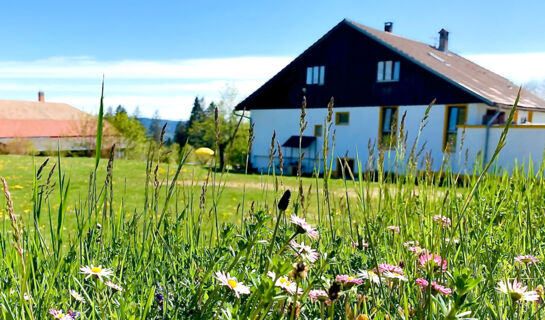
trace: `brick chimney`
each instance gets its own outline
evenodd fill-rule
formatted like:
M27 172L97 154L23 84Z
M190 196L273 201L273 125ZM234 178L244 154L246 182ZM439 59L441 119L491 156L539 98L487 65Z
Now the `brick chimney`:
M384 31L387 32L391 33L393 29L393 22L385 22L384 27Z
M440 38L439 39L439 45L438 50L443 52L447 52L448 50L448 38L449 32L443 28L439 31Z
M41 102L45 102L44 93L43 91L39 91L38 94L38 101Z

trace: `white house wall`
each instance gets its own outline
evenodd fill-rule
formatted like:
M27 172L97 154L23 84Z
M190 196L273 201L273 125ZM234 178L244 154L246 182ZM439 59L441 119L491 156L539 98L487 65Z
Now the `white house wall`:
M511 127L507 135L505 147L501 151L495 164L499 168L511 171L515 165L523 165L527 168L531 161L534 169L538 167L542 160L543 153L545 149L545 126L520 125ZM486 137L486 127L480 127L471 127L465 128L466 132L466 140L463 147L463 154L467 150L469 160L466 166L458 166L457 171L471 173L478 152L483 151ZM502 126L492 126L490 129L487 156L487 161L491 158L497 145L502 132L505 128ZM459 128L459 132L463 129Z
M534 124L545 124L545 113L543 112L536 112L534 111L532 115L532 121L530 121Z
M350 112L349 126L338 126L333 124L331 133L336 132L334 151L334 155L357 159L358 155L362 165L366 165L368 158L368 145L369 139L376 147L378 136L380 107L335 107L333 112ZM282 144L291 136L299 134L300 109L254 109L251 114L252 121L255 125L255 137L251 157L252 165L260 171L266 172L269 159L270 144L273 131L276 130L276 139ZM433 160L433 170L439 170L445 154L442 152L445 115L445 105L434 105L430 111L428 122L421 135L417 151L424 142L426 142L425 153L429 152ZM399 106L398 113L398 121L401 122L402 116L406 110L405 129L408 135L407 140L407 153L409 152L422 122L427 105L419 106ZM327 108L307 109L307 117L308 125L303 135L314 136L314 125L323 124L327 113ZM481 124L483 115L486 110L486 106L481 104L470 104L468 110L467 124ZM395 152L385 152L385 165L391 169L395 156ZM317 138L317 154L321 156L323 142L322 138ZM284 157L289 156L284 149ZM320 169L323 162L319 159ZM375 146L375 157L378 151ZM305 158L313 155L306 154ZM333 115L333 123L335 120L335 115ZM298 154L294 149L294 155ZM275 164L278 165L278 157Z

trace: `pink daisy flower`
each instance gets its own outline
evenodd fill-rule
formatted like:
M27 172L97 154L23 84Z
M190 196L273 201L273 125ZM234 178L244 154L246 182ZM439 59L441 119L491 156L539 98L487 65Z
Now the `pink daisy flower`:
M440 271L445 272L448 268L447 261L443 259L439 255L435 254L431 254L425 253L420 256L419 259L420 266L425 269L427 268L431 268L435 271Z
M450 218L440 215L435 215L434 214L433 219L435 222L440 222L442 225L447 227L451 225L451 221Z
M322 290L310 290L309 295L310 298L312 302L326 302L326 304L329 300L329 297L326 291Z
M295 215L291 215L290 222L298 226L298 231L301 233L306 233L310 239L317 239L319 235L318 231L310 226L306 221L304 218L301 218Z
M344 287L348 289L354 286L355 285L361 285L363 281L361 278L355 278L351 276L347 275L338 275L336 278L336 280L342 283Z
M351 247L354 248L359 248L360 246L361 245L357 242L351 242ZM362 241L361 247L364 248L368 248L369 245L366 242Z
M383 263L378 265L379 273L389 272L401 275L405 274L404 273L402 268L396 265L386 264L388 263Z
M419 278L414 281L423 289L425 289L429 284L430 283L426 280L422 278Z
M449 295L453 292L452 291L451 289L441 285L434 281L432 281L431 286L433 293L439 293L445 295ZM422 278L418 278L415 282L424 290L428 287L429 283L428 281Z
M399 234L400 232L400 227L398 226L391 225L393 226L388 226L386 229L389 231L393 232L395 234Z
M408 242L405 242L404 241L403 246L408 247L412 247L417 246L419 245L418 241L406 241Z
M419 254L423 252L425 250L417 246L413 246L415 247L408 247L407 250L416 254Z
M444 295L450 295L452 292L453 291L449 288L445 287L441 285L440 285L434 281L431 284L432 288L434 291Z
M538 260L535 256L531 255L521 255L514 258L515 262L523 264L530 264L537 263L538 261Z

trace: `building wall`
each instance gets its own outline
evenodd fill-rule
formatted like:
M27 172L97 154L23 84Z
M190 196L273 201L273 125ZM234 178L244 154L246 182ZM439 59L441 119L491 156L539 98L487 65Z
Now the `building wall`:
M536 111L532 112L532 120L531 122L535 124L545 124L545 112L534 112Z
M334 107L333 122L335 123L335 112L350 112L350 124L346 126L338 126L333 124L331 133L335 132L335 143L333 152L336 157L347 157L356 160L358 156L363 166L367 163L369 152L368 146L369 142L374 146L373 151L376 157L378 151L379 117L380 107ZM273 130L276 131L276 138L281 145L291 136L299 134L300 109L256 109L251 112L252 121L255 125L255 140L253 145L251 159L253 167L265 172L268 166L271 140ZM427 124L422 133L416 151L426 142L425 151L422 155L429 152L433 160L433 170L439 170L444 155L443 150L443 137L445 122L445 105L436 105L431 108ZM398 113L398 128L399 128L402 116L406 112L405 122L404 126L407 133L407 153L410 151L423 119L427 105L419 105L415 106L399 106ZM323 124L327 115L326 107L307 109L307 117L308 125L303 135L314 136L314 125ZM486 106L482 104L468 104L467 124L481 124L483 115L486 111ZM317 138L317 157L307 151L304 157L312 163L316 160L322 169L322 155L323 138ZM396 151L385 151L385 166L392 171L396 155ZM290 157L290 149L283 149L284 158ZM298 157L298 150L293 150L293 156ZM278 158L275 162L278 166Z
M33 151L41 152L50 151L55 151L59 150L64 151L74 151L93 150L95 149L96 137L62 137L58 138L38 137L33 138L0 138L0 144L7 145L11 143L29 143ZM119 139L111 136L105 136L103 139L103 147L109 147L112 143L117 142L117 147L122 148L119 143Z
M499 168L511 171L515 165L524 165L526 169L530 163L537 169L542 160L545 149L545 126L541 125L514 125L510 127L506 140L506 144L499 154L496 164ZM478 126L472 127L459 128L459 133L465 128L466 134L466 140L463 147L464 153L467 148L469 162L465 165L463 160L455 169L461 172L471 172L477 158L477 153L484 149L486 134L486 126ZM491 158L504 128L504 126L491 126L489 134L489 139L487 155L487 161Z

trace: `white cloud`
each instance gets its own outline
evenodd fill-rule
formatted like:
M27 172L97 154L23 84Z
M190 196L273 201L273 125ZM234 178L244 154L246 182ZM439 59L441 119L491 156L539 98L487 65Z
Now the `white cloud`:
M106 79L105 96L105 106L123 105L130 113L138 106L143 116L152 116L153 112L157 109L162 117L175 120L188 118L195 95L204 96L208 103L219 98L220 94L226 83L230 83L238 89L240 98L244 98L273 76L293 59L289 57L251 57L150 61L127 60L113 61L99 61L91 57L82 56L78 57L54 57L33 61L0 61L0 99L35 100L38 89L46 92L46 100L66 102L92 113L97 112L100 93L100 82L104 73ZM545 52L539 53L466 55L465 57L517 83L524 83L534 80L545 79Z
M538 52L534 53L502 54L487 54L465 55L466 58L509 79L518 84L523 84L535 80L540 80L545 79L545 52Z
M227 83L231 84L239 91L239 99L247 96L289 63L293 59L288 57L247 57L153 61L124 60L118 61L98 61L89 57L55 57L33 61L0 61L0 99L13 99L34 100L39 89L46 92L46 100L66 102L89 112L96 112L100 90L100 82L104 73L106 79L105 94L105 106L124 105L130 112L138 106L143 116L152 116L154 110L158 109L162 117L173 119L188 118L195 95L204 96L208 102L218 99L221 91Z
M150 96L106 96L104 99L105 106L110 106L115 107L119 105L123 105L131 115L137 106L143 116L151 117L156 109L162 118L176 120L185 119L189 118L190 112L195 96L190 95L182 96L168 96L164 97ZM62 96L54 96L49 100L54 101L62 101L75 106L79 106L83 110L92 114L98 113L99 97L84 97Z
M97 61L88 57L54 57L52 58L27 62L19 61L8 61L0 62L0 79L35 78L60 79L87 79L100 77L104 74L107 79L226 79L230 80L259 79L270 76L277 72L292 59L285 57L246 57L202 59L151 61L122 60L118 61Z

